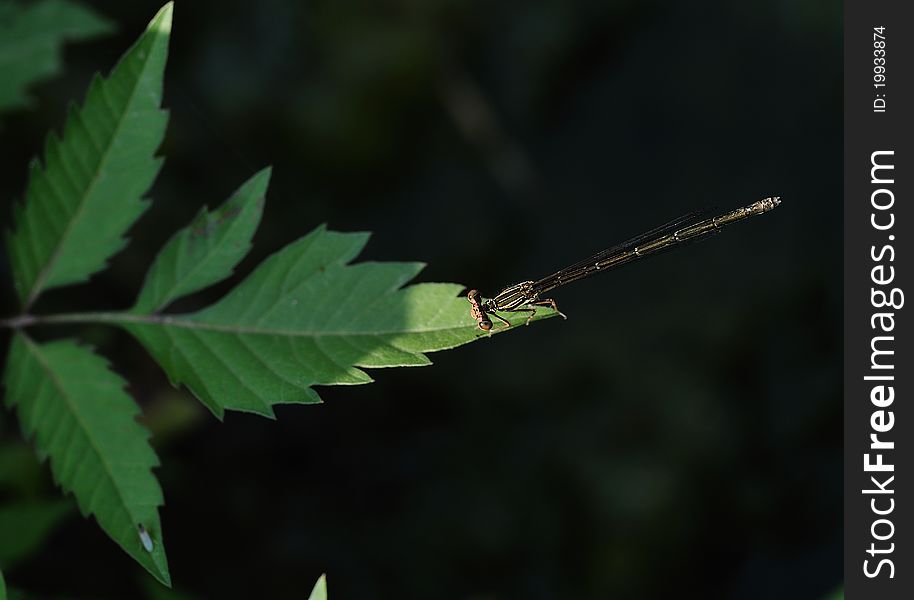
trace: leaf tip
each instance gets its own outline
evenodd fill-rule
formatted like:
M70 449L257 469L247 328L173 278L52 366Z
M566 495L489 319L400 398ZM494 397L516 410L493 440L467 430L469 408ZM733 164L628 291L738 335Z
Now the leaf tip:
M154 531L148 531L140 524L138 528L142 549L151 559L151 565L143 561L139 561L153 576L157 580L168 588L172 588L172 582L168 563L163 544L162 535L160 525L157 521L154 527Z
M157 568L156 572L152 573L155 578L161 583L168 588L172 588L172 583L170 575L168 568L167 563L159 564L158 559L155 562Z
M158 32L167 36L171 32L172 20L174 6L174 2L170 1L161 8L149 24L148 30Z
M243 186L252 188L255 192L257 197L257 201L260 206L264 205L265 196L271 180L272 174L272 164L255 173Z
M312 590L308 600L327 600L327 587L326 574L324 573L317 580Z

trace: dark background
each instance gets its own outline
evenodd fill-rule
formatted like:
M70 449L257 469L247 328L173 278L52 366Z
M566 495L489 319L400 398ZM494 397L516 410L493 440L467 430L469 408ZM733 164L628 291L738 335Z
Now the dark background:
M166 105L171 112L164 169L151 193L155 204L132 231L132 244L89 284L47 293L35 312L128 307L157 248L204 204L217 205L258 168L275 165L264 221L239 274L323 221L338 230L375 232L362 260L425 260L421 281L457 281L492 294L505 284L539 276L688 211L711 206L729 209L775 194L783 206L704 242L555 292L568 321L554 320L434 356L431 368L373 371L374 385L320 389L324 405L278 407L276 422L234 412L220 424L184 392L172 390L157 367L125 333L100 327L47 330L44 335L76 334L96 344L126 378L154 429L167 505L162 510L170 568L178 589L198 598L302 598L322 571L328 574L331 598L820 598L840 584L842 570L841 253L841 4L816 1L550 1L505 3L447 0L266 2L177 2L166 84ZM5 226L47 129L60 129L68 99L81 99L93 70L109 70L159 7L156 2L88 2L119 25L117 35L66 48L66 74L35 88L35 110L6 115L0 148L0 180ZM6 573L8 583L37 592L88 598L139 597L150 579L94 525L72 513L32 558ZM229 282L175 308L190 311L225 293ZM2 436L19 435L11 414L3 414ZM13 291L6 283L4 314L16 312Z

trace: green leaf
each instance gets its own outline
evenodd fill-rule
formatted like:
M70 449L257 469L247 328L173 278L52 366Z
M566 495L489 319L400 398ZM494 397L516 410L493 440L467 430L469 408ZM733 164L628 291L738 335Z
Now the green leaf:
M825 600L844 600L844 590L842 586L827 596Z
M23 304L28 307L43 290L82 281L106 266L106 260L126 244L124 234L149 204L142 197L151 185L163 161L153 156L164 135L168 115L160 109L163 76L172 17L172 4L167 4L155 17L144 34L123 57L107 79L95 76L82 108L71 108L62 140L52 133L46 141L43 167L37 160L32 164L25 202L14 211L16 229L9 237L8 244L16 289Z
M139 585L143 591L142 597L146 600L195 600L196 597L184 591L166 587L152 578L139 572Z
M7 406L17 408L21 425L26 435L34 438L37 451L42 457L49 456L52 474L63 489L73 493L83 515L94 515L102 529L139 563L167 586L170 582L157 507L163 503L161 489L151 470L159 462L148 442L149 432L137 422L138 407L123 389L125 382L108 369L106 362L90 350L69 341L58 341L40 345L18 332L12 342L4 381ZM145 529L153 541L152 552L143 548L140 526Z
M37 496L45 484L45 474L41 464L37 461L33 451L28 445L18 441L11 441L0 444L0 494L9 493L19 497Z
M315 584L309 597L309 600L327 600L327 592L326 575L322 574Z
M23 6L4 1L0 3L0 111L28 106L30 102L25 91L29 85L57 74L61 65L61 47L64 41L76 41L90 39L110 32L113 28L110 22L79 4L62 0L47 0Z
M72 506L68 500L32 500L10 504L0 505L0 564L11 568L16 562L29 557L38 550L46 538L62 520L71 512Z
M133 312L157 312L176 299L221 281L231 275L235 266L249 251L252 238L261 218L266 190L271 175L268 167L256 174L243 185L218 209L211 214L204 207L191 224L174 235L159 254L148 272Z
M2 571L0 571L0 600L7 600L7 592L5 582Z
M458 284L430 283L402 287L423 268L419 263L365 263L349 265L365 244L369 235L330 232L322 226L265 260L254 272L217 303L197 313L185 315L134 315L111 318L132 333L164 368L173 383L186 386L220 419L226 408L273 416L273 403L313 403L321 401L311 385L366 384L373 380L360 368L419 366L431 364L424 353L456 347L488 334L479 330L469 313L470 307ZM513 324L523 323L528 315L505 313ZM555 315L552 310L538 309L537 319ZM506 329L498 324L493 332L499 333Z

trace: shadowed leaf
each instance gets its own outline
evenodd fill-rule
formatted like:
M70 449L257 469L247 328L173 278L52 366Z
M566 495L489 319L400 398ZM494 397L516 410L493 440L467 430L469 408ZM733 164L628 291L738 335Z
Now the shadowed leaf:
M150 470L159 463L148 442L149 432L137 422L138 407L123 389L125 382L109 370L105 361L90 350L71 341L58 341L39 345L17 332L11 346L4 380L6 405L17 409L21 425L27 437L33 437L39 456L50 458L51 471L60 486L74 495L83 515L94 515L101 528L139 563L165 584L170 583L157 507L163 503L161 488ZM140 526L144 527L154 541L152 552L144 550L139 533Z
M3 0L0 4L0 112L28 106L30 102L25 90L29 85L57 74L61 64L61 48L64 41L76 41L88 39L110 32L113 28L109 22L81 5L63 0L47 0L22 6Z
M72 504L66 500L31 500L0 505L0 563L6 567L12 567L18 561L28 557L38 550L46 538L61 521L65 517L72 512Z
M212 213L203 208L190 225L175 234L158 255L149 270L133 312L157 312L174 300L218 282L231 275L234 268L250 249L252 238L262 215L264 198L270 175L270 169L264 169L239 188L230 199Z
M44 164L33 162L24 203L14 210L16 226L8 241L15 286L22 303L27 307L45 289L83 281L106 266L107 259L125 245L124 233L146 209L147 203L141 198L153 181L163 161L153 156L163 137L168 116L160 108L163 78L173 8L168 3L155 17L146 31L120 61L107 79L95 76L82 108L71 107L62 139L53 134L48 137L44 153Z

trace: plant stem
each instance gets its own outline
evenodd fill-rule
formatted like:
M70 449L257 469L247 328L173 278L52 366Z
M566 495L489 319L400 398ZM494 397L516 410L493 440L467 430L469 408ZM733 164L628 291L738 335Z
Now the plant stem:
M170 317L166 315L143 315L124 312L87 312L83 313L67 313L51 315L36 315L24 314L9 318L0 320L0 328L19 329L25 327L36 325L71 324L78 323L98 323L115 324L129 322L166 324L170 321Z

